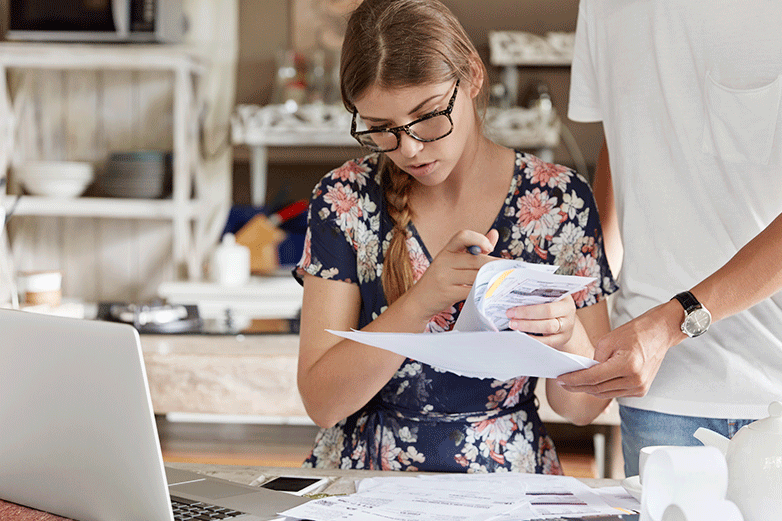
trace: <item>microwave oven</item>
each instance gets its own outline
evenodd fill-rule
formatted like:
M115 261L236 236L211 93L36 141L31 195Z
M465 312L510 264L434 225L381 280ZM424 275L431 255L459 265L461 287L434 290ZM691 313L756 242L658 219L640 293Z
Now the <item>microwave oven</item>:
M10 40L90 42L140 42L173 43L180 42L186 30L186 21L182 8L182 0L6 0L8 10L6 14L7 31L6 38Z

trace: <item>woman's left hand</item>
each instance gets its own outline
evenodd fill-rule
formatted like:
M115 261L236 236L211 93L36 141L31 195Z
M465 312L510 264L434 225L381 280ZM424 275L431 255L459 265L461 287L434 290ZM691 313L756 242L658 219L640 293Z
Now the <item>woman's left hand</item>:
M505 313L510 320L509 327L514 330L535 334L535 338L545 344L558 349L565 345L572 337L576 320L576 307L572 296L566 295L565 297L556 301L544 304L520 306L508 309Z

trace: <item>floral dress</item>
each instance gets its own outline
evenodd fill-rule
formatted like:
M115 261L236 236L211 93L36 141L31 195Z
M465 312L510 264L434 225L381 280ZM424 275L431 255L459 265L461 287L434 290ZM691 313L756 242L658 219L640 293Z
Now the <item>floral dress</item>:
M483 472L510 471L556 474L563 473L553 443L538 415L534 392L537 379L523 376L506 381L465 377L435 368L412 359L406 359L388 383L363 408L332 427L318 432L313 451L303 464L310 467L426 471ZM503 206L494 223L501 235L492 256L559 265L558 273L596 277L597 281L573 296L578 307L594 304L617 289L604 254L598 216L590 188L585 179L570 169L546 163L531 155L516 151L515 171ZM347 163L326 175L314 189L310 205L304 253L294 273L300 278L303 273L359 285L362 304L358 328L363 328L387 308L381 281L383 254L391 237L393 227L381 192L377 153ZM416 281L433 260L411 222L407 244ZM452 329L463 302L433 317L425 330L434 334Z

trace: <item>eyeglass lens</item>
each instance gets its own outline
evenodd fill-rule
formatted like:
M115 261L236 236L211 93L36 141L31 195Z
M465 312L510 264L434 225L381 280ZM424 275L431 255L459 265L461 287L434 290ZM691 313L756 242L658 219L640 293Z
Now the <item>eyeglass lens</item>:
M452 125L450 120L447 115L440 115L414 123L408 128L411 135L415 138L422 141L431 141L439 139L447 135L452 130ZM374 148L383 150L396 148L398 144L397 135L391 132L377 131L366 134L362 134L358 136L362 144ZM359 130L365 130L360 127Z

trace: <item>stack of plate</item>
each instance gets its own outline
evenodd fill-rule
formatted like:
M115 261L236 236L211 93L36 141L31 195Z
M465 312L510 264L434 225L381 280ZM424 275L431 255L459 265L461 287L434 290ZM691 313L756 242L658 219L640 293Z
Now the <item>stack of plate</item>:
M33 195L67 198L76 197L82 194L93 180L94 176L93 164L86 162L57 161L37 161L23 163L15 169L15 174L21 182L27 192Z
M140 198L155 199L170 196L172 181L171 152L157 151L141 151L114 152L110 155L105 172L99 177L98 184L102 193L109 196L129 198Z

